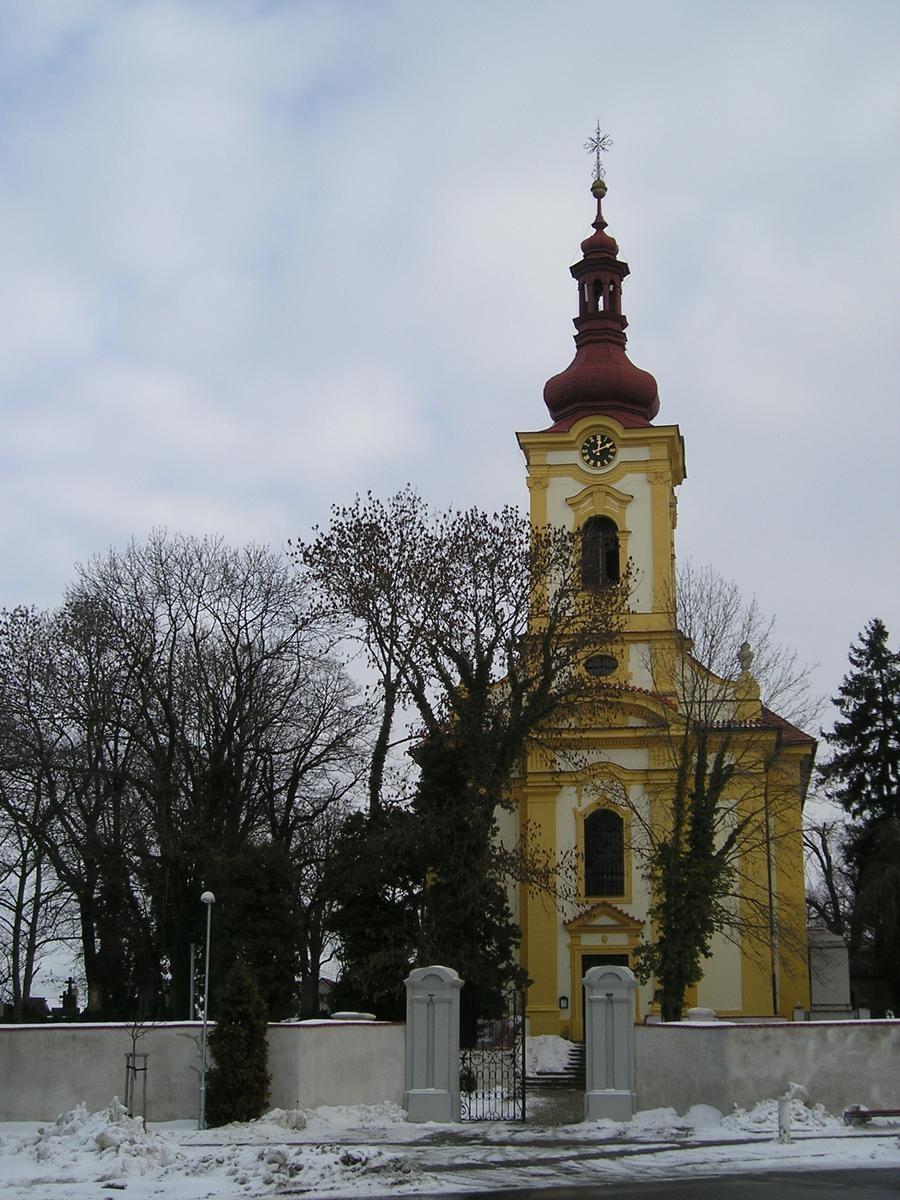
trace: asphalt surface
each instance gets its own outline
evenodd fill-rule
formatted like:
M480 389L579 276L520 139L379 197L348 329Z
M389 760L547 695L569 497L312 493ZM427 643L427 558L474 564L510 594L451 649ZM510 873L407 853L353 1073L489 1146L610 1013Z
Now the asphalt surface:
M598 1183L544 1187L532 1189L497 1189L481 1192L441 1193L439 1200L519 1200L626 1200L724 1200L896 1200L900 1195L900 1172L892 1169L867 1168L856 1170L833 1170L794 1172L783 1171L724 1176L631 1183ZM420 1196L407 1196L404 1200L435 1200L434 1194L424 1193Z

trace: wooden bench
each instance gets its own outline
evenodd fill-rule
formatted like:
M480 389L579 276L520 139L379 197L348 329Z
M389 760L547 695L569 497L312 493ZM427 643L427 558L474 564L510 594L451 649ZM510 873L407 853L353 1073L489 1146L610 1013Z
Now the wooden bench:
M873 1118L888 1117L900 1117L900 1108L869 1109L857 1105L847 1106L843 1113L843 1120L846 1126L863 1125Z

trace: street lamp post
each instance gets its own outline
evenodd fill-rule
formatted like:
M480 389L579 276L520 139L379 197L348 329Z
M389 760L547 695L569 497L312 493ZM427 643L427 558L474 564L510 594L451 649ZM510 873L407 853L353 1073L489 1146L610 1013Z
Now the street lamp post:
M204 982L203 1017L201 1040L201 1063L199 1089L199 1102L198 1125L199 1131L205 1129L206 1083L207 1063L207 1031L209 1007L209 974L211 923L212 907L215 902L215 895L210 891L204 891L200 898L207 910Z
M189 1003L188 1020L191 1021L195 1018L195 992L196 970L196 943L189 943Z

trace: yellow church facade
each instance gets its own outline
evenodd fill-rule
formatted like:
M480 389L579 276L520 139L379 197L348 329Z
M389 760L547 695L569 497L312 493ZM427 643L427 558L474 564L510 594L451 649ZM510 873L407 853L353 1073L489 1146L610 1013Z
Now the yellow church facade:
M634 965L636 947L652 935L646 865L647 848L665 831L684 730L701 715L713 747L726 739L731 757L740 761L723 801L723 829L741 827L729 928L716 936L701 981L687 996L687 1005L713 1009L720 1018L790 1017L796 1005L808 1008L801 814L816 742L763 706L752 670L752 647L742 646L733 676L724 679L706 670L677 626L675 564L676 490L685 479L684 442L677 426L652 423L659 409L656 381L626 357L621 284L628 272L602 216L605 181L597 179L593 189L598 205L593 234L582 243L583 258L570 269L579 289L575 360L546 384L544 396L553 423L546 429L517 435L526 463L532 523L559 525L581 536L583 587L625 586L629 599L621 633L582 665L605 699L559 733L559 754L544 742L531 748L516 787L518 832L561 865L557 896L522 886L516 896L516 915L522 931L521 959L530 979L527 1010L530 1034L559 1034L578 1040L583 1036L582 976L594 964ZM657 1011L652 981L638 988L636 1020Z

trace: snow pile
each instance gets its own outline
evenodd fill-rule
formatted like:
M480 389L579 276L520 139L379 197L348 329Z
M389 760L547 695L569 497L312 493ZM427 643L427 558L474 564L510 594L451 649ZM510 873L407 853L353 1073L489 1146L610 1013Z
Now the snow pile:
M567 1040L555 1035L541 1035L526 1038L526 1072L531 1075L541 1072L552 1072L566 1070L573 1044Z
M681 1117L674 1108L666 1107L643 1110L635 1113L630 1122L624 1124L601 1119L589 1127L602 1137L616 1137L643 1141L694 1140L707 1141L744 1134L773 1136L778 1131L778 1113L779 1099L762 1100L748 1109L737 1106L733 1112L724 1116L716 1107L696 1103ZM832 1115L820 1104L812 1105L806 1089L801 1085L791 1084L788 1089L791 1117L791 1128L796 1132L835 1134L845 1135L847 1131L841 1118Z
M225 1145L237 1134L243 1140L258 1142L292 1142L291 1134L306 1131L314 1137L335 1138L345 1133L355 1133L361 1130L382 1130L405 1122L406 1112L391 1101L372 1105L326 1106L310 1109L272 1109L258 1119L244 1123L236 1122L210 1128L191 1136L191 1144L208 1144L212 1142Z
M779 1098L761 1100L748 1109L736 1106L733 1112L724 1116L717 1108L702 1104L694 1105L680 1118L674 1108L658 1108L637 1112L629 1123L619 1127L620 1135L640 1139L699 1138L703 1140L737 1134L774 1135L778 1130ZM806 1088L799 1084L789 1084L786 1093L789 1099L792 1130L797 1132L842 1134L846 1132L842 1119L831 1114L820 1104L812 1105Z
M293 1131L305 1129L306 1125L306 1117L300 1109L288 1110L277 1108L271 1110L253 1124L270 1124L276 1126L280 1132L287 1130Z
M416 1164L403 1156L373 1147L314 1145L273 1145L261 1148L236 1146L224 1147L219 1154L203 1156L189 1168L192 1175L213 1176L221 1173L243 1187L285 1187L289 1182L295 1186L291 1190L312 1191L345 1189L351 1191L358 1190L370 1178L392 1188L423 1180L423 1172Z
M450 1138L433 1125L430 1136L417 1140L429 1127L405 1125L403 1110L393 1103L300 1110L273 1109L259 1120L201 1131L181 1127L152 1135L115 1100L102 1112L89 1114L83 1105L63 1114L54 1125L10 1137L11 1125L0 1129L0 1194L12 1200L97 1200L102 1191L126 1190L133 1200L210 1200L271 1195L341 1195L359 1198L393 1193L483 1190L488 1169L494 1189L535 1182L565 1183L572 1171L596 1170L605 1181L620 1177L623 1155L640 1155L640 1173L648 1178L681 1177L704 1167L704 1173L755 1169L771 1163L773 1155L790 1159L793 1168L882 1164L900 1165L894 1129L880 1142L850 1129L810 1100L804 1088L793 1084L788 1093L794 1127L800 1135L790 1147L776 1142L778 1100L766 1100L725 1117L713 1107L697 1103L681 1116L671 1107L643 1110L629 1122L600 1121L569 1126L523 1127L497 1123L497 1145L476 1130L470 1139L455 1125ZM548 1160L546 1137L556 1137L563 1128L568 1138ZM610 1157L596 1151L599 1138L620 1141Z
M635 1113L631 1121L615 1127L619 1136L643 1141L700 1139L705 1140L724 1137L722 1112L715 1107L704 1104L694 1104L681 1117L673 1107L666 1107L644 1110Z
M683 1118L691 1130L697 1134L720 1134L723 1120L723 1115L720 1110L712 1106L704 1104L695 1104L690 1107Z
M344 1129L381 1128L402 1123L406 1121L406 1111L394 1103L388 1101L369 1105L363 1104L348 1106L322 1106L312 1109L299 1110L305 1122L305 1127L311 1130L321 1129Z
M34 1158L37 1163L67 1164L82 1155L97 1156L101 1165L100 1180L112 1179L122 1175L139 1174L174 1164L179 1156L169 1139L147 1132L140 1117L133 1118L115 1097L106 1109L89 1115L83 1103L61 1115L53 1125L39 1129L36 1135L21 1140L16 1150Z
M136 1176L146 1176L144 1184L158 1190L157 1181L165 1180L164 1188L185 1197L235 1195L235 1187L253 1190L291 1186L291 1190L368 1192L419 1187L430 1178L420 1166L392 1147L327 1142L346 1130L366 1128L370 1138L403 1121L405 1114L396 1104L296 1110L273 1109L258 1121L231 1124L190 1136L213 1139L213 1144L185 1141L179 1147L176 1135L147 1133L140 1118L131 1118L116 1098L103 1112L89 1113L83 1104L62 1115L53 1125L40 1128L36 1134L5 1140L0 1152L14 1155L16 1166L12 1172L0 1170L0 1181L10 1181L14 1176L21 1185L41 1184L47 1197L59 1195L55 1189L66 1188L74 1199L94 1195L79 1189L105 1184L111 1188L124 1188L123 1177L130 1177L129 1189L136 1187ZM309 1126L326 1137L314 1143L290 1140Z
M792 1094L789 1102L791 1129L796 1131L844 1133L844 1127L842 1119L831 1114L820 1103L810 1106L808 1098ZM749 1111L737 1106L734 1112L723 1118L722 1123L728 1130L759 1133L778 1131L778 1099L770 1099L758 1102Z
M665 1140L685 1137L694 1130L689 1113L680 1118L673 1107L662 1107L653 1109L637 1111L631 1121L621 1127L623 1135L642 1139Z
M681 1117L673 1107L663 1107L637 1111L629 1122L618 1122L604 1118L591 1122L567 1127L567 1132L585 1132L590 1129L591 1138L618 1139L646 1142L684 1140L698 1136L705 1140L723 1135L721 1112L711 1106L699 1104L693 1106Z
M234 1135L238 1135L243 1139L251 1139L258 1142L269 1141L284 1141L289 1133L303 1131L306 1127L306 1111L277 1108L271 1110L255 1120L247 1122L232 1122L199 1131L190 1138L192 1142L208 1143L212 1141L226 1144Z

